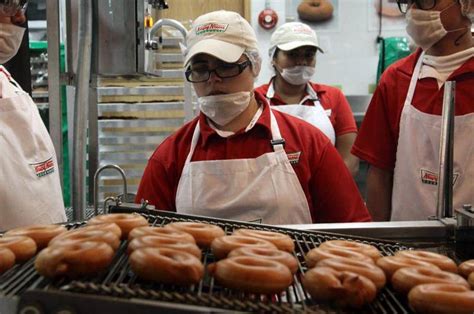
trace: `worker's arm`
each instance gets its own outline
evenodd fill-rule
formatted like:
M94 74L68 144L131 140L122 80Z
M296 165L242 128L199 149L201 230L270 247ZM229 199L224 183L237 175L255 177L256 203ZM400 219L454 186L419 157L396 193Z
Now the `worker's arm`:
M375 167L371 165L369 168L367 178L367 207L372 217L373 221L389 221L391 216L391 201L393 181L393 176L392 172Z
M342 157L344 161L352 176L354 177L357 175L359 168L359 158L351 154L351 150L357 134L355 133L348 133L337 137L336 140L336 148L339 153Z

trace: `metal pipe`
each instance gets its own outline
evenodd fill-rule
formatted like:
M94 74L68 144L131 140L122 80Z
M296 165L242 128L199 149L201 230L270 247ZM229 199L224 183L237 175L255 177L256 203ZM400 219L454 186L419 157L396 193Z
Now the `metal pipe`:
M453 216L453 159L454 137L454 121L455 93L456 83L453 81L447 81L444 86L443 106L442 115L442 120L440 136L439 165L438 193L437 202L437 217L440 219Z
M50 134L54 147L56 153L61 185L63 187L63 168L64 166L62 144L62 115L60 87L61 86L60 77L61 72L60 67L60 52L59 9L59 0L47 0L47 31L48 45L47 49L48 55L48 91L49 113L49 126Z
M73 216L73 220L84 220L86 207L85 182L86 149L87 137L87 126L89 91L89 83L91 71L92 37L92 0L81 0L79 6L79 32L78 55L76 88L74 108L74 126L73 153L72 160L73 164L72 171L72 194Z
M94 177L94 201L93 199L94 207L94 214L98 216L98 182L99 176L102 171L106 169L114 169L118 171L122 177L123 181L123 194L125 197L128 193L127 182L125 173L123 169L117 165L112 164L110 165L105 165L101 167L95 172ZM105 212L105 207L104 210Z
M186 41L187 33L187 31L183 24L176 20L172 19L159 19L153 26L150 30L150 38L153 38L154 35L161 27L166 26L170 26L180 31L184 39L184 41Z

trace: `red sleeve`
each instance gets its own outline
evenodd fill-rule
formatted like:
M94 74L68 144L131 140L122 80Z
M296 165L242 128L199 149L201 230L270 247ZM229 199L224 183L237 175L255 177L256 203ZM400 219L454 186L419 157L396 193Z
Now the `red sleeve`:
M395 108L390 109L390 107L397 107L397 103L389 103L387 95L387 85L386 83L388 75L391 71L386 71L386 75L384 75L372 98L355 142L352 149L351 153L373 165L378 168L393 171L395 163L398 137L398 131L394 131L394 123L398 124L399 119L392 116L397 114Z
M350 133L357 133L357 128L355 120L349 103L344 95L340 90L336 89L336 93L334 95L336 100L335 109L335 130L336 136L339 136Z
M160 210L176 211L176 204L175 202L177 185L178 183L176 167L175 163L165 165L165 163L157 156L164 155L162 151L160 154L160 146L151 158L150 158L146 167L139 186L135 202L140 203L142 199L146 200Z
M319 223L342 222L358 222L371 221L371 217L361 197L358 189L349 171L345 166L343 161L336 149L328 142L321 154L321 159L313 172L310 185L312 189L314 213L314 220Z

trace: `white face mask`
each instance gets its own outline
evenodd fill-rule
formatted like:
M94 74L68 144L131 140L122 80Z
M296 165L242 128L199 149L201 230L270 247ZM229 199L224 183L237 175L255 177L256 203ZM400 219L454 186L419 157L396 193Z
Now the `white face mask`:
M201 111L210 119L219 126L225 126L240 114L249 106L252 95L253 97L253 92L244 91L228 94L223 94L199 97L198 98L198 103Z
M285 68L280 71L280 73L284 80L290 84L295 85L302 85L308 83L314 74L315 72L315 67L305 66L293 66L295 67Z
M0 64L3 64L10 60L12 57L16 55L21 44L25 28L20 27L12 24L4 23L0 23L1 27L0 28Z
M444 26L441 20L441 13L445 11L455 4L455 1L454 3L441 11L436 11L416 9L410 8L406 14L407 23L406 30L417 46L421 47L425 51L426 51L439 41L448 33L457 31L465 28L463 28L447 31Z

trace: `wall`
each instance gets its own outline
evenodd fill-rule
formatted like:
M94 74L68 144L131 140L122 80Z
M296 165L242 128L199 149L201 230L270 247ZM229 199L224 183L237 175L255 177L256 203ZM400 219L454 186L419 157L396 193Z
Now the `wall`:
M332 0L335 6L336 15L330 25L326 24L313 26L319 36L320 45L326 53L317 55L317 69L314 80L324 84L340 86L346 95L367 95L375 83L378 58L378 49L376 41L378 34L378 19L373 0ZM272 75L273 71L269 65L268 51L271 34L273 30L265 30L258 25L258 15L265 7L265 0L251 0L251 23L255 30L258 38L263 59L262 71L256 85L267 83ZM285 15L288 11L287 18L290 21L297 19L295 8L301 0L267 0L272 8L277 12L279 19L277 27L285 22ZM406 36L403 17L396 19L383 17L382 36L386 37L395 36Z

